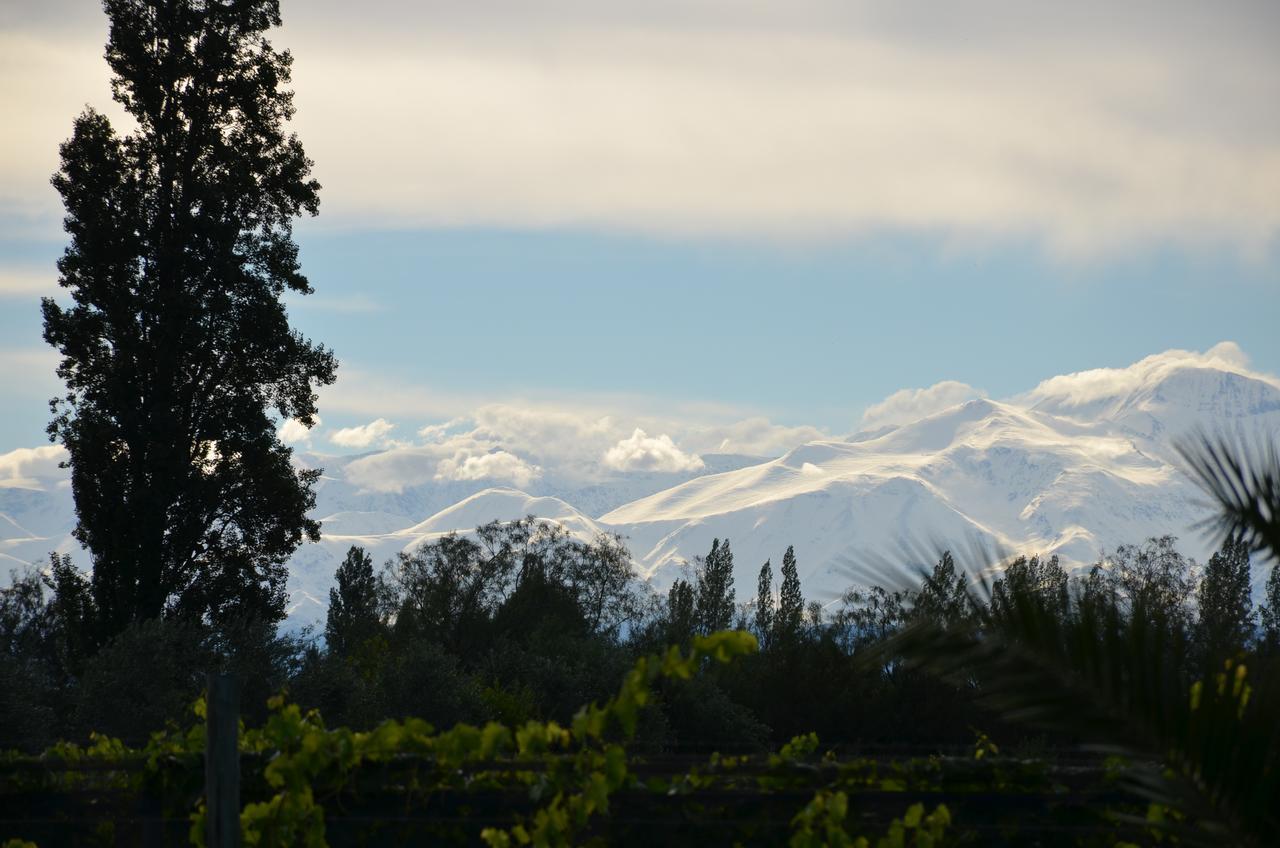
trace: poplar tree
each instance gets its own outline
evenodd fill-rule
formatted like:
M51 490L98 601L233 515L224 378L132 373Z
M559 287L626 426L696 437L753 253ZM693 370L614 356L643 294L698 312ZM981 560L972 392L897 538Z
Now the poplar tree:
M695 605L695 615L699 632L707 634L726 629L731 625L734 613L735 593L733 586L733 558L728 538L722 544L719 539L714 539L710 552L700 563L697 572L697 581Z
M784 554L781 572L782 576L778 609L775 625L776 641L785 642L794 640L799 633L804 617L805 605L801 590L796 561L793 547L789 546Z
M319 525L306 517L319 471L297 469L275 432L280 418L314 424L317 387L335 380L336 358L291 328L282 298L286 292L311 293L292 235L293 218L318 212L318 186L299 139L284 128L294 111L290 81L291 55L272 46L265 33L281 24L278 0L104 0L110 29L106 52L114 97L137 127L121 136L102 113L89 109L77 118L52 181L64 203L70 243L57 265L70 305L43 300L44 338L62 354L58 371L67 391L53 401L49 436L67 448L78 521L75 534L92 556L92 592L102 639L138 621L174 614L218 624L234 619L277 621L284 615L286 560L304 539L318 539Z
M774 602L772 586L772 577L771 560L766 560L759 573L757 598L755 608L755 628L763 649L767 648L771 640L774 624Z

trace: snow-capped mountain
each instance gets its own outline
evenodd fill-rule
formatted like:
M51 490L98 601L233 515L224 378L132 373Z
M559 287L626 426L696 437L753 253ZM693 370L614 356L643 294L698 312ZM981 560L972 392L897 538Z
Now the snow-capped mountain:
M858 579L860 565L903 557L907 547L947 545L963 550L1057 553L1070 563L1089 564L1106 548L1168 532L1181 537L1182 550L1203 560L1212 544L1193 528L1208 513L1198 490L1178 469L1176 441L1196 431L1232 429L1269 438L1280 436L1280 379L1248 371L1234 345L1223 344L1202 355L1168 351L1121 369L1101 369L1054 377L1013 398L970 400L900 424L800 445L773 459L705 454L698 470L614 472L595 476L550 467L523 489L497 486L493 479L426 481L392 489L367 485L370 464L412 461L413 453L389 451L356 457L299 456L303 464L325 467L315 515L322 523L322 541L299 549L291 564L292 618L299 623L321 619L335 566L353 543L383 560L451 531L468 531L480 524L532 515L558 523L584 541L602 532L623 534L640 570L660 590L679 576L685 563L708 550L714 537L732 539L740 594L752 590L759 565L794 544L806 595L832 598ZM72 510L64 472L56 468L57 447L0 455L0 562L32 562L52 549L71 550Z

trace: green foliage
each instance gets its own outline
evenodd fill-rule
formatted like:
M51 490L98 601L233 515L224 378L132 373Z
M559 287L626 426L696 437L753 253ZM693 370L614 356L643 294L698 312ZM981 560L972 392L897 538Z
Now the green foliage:
M949 626L918 620L888 642L884 649L957 681L979 681L979 699L1008 720L1028 722L1080 738L1124 756L1130 764L1124 784L1151 801L1182 811L1187 820L1179 835L1185 840L1229 838L1239 844L1253 844L1280 825L1273 800L1280 795L1280 771L1275 768L1280 736L1274 717L1280 706L1280 690L1273 675L1251 684L1241 666L1231 666L1207 685L1196 682L1187 661L1189 637L1183 612L1163 593L1141 583L1124 601L1108 602L1105 595L1082 598L1068 617L1061 616L1055 604L1028 587L1009 586L1007 601L976 622Z
M847 830L849 799L845 792L825 790L819 792L792 821L793 831L789 844L793 848L874 848L931 848L942 845L945 832L951 824L950 812L945 805L939 805L927 816L921 803L912 804L903 816L892 821L886 834L873 842L862 836L852 837Z
M490 844L568 845L593 816L607 812L609 796L628 780L624 748L608 739L611 732L619 731L624 739L634 735L640 711L650 703L652 684L659 678L690 679L706 660L724 663L757 649L753 635L741 632L726 632L695 638L687 655L675 646L663 654L641 658L625 677L617 694L602 705L590 704L580 709L567 728L553 722L530 722L513 729L493 722L480 728L464 723L438 735L422 720L386 721L368 733L326 729L318 713L274 699L271 716L262 730L246 732L242 745L246 750L272 753L263 775L274 791L271 799L246 805L241 820L247 846L325 845L323 812L316 793L339 788L362 763L384 761L406 753L433 756L438 775L444 776L464 765L510 755L518 760L549 759L543 783L530 780L535 797L549 798L530 819L508 830L487 829L483 837ZM568 768L560 768L564 755L570 756ZM203 826L197 818L192 835Z

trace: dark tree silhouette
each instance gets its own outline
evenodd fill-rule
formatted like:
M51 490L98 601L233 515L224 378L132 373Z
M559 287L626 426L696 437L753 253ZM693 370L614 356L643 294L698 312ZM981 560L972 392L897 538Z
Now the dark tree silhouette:
M137 122L135 131L119 137L105 116L91 109L78 116L52 182L63 198L70 244L57 266L72 305L43 300L44 338L59 351L66 394L54 400L49 435L68 449L78 518L76 536L93 554L92 590L102 639L135 622L174 613L218 624L234 619L278 620L284 613L285 560L305 538L318 539L318 525L306 517L318 471L299 471L278 439L272 413L313 424L317 386L332 383L337 365L331 352L291 330L282 298L285 292L310 293L292 236L292 218L318 210L318 186L299 140L284 129L293 112L289 52L276 50L264 35L280 22L278 0L105 0L110 29L106 51L114 97Z
M772 586L772 575L771 560L766 560L759 573L758 580L758 589L754 612L754 622L756 633L760 641L762 650L768 648L771 639L774 623L774 602Z
M778 609L775 624L775 640L781 644L789 643L798 636L804 619L805 606L799 579L793 546L789 546L784 554L781 572L782 576Z
M708 634L729 628L732 623L735 604L735 593L733 585L733 557L728 539L723 540L714 539L710 552L698 565L695 601L695 616L699 633Z
M693 635L695 627L694 592L693 588L687 580L679 579L674 583L669 591L667 605L667 641L678 644L687 640Z
M336 587L330 589L325 629L325 639L330 652L339 655L347 654L377 633L380 623L378 597L379 584L374 571L372 559L361 547L351 546L335 573Z
M952 554L945 550L930 574L926 574L915 600L914 615L937 623L954 624L973 611L965 577L958 572Z
M1264 600L1259 609L1259 617L1261 648L1266 652L1273 655L1280 655L1280 562L1272 566L1264 588Z
M1220 550L1210 557L1197 590L1198 619L1195 630L1195 639L1205 665L1216 668L1226 659L1244 648L1251 635L1253 627L1253 611L1251 606L1250 557L1248 544L1239 536L1227 538Z

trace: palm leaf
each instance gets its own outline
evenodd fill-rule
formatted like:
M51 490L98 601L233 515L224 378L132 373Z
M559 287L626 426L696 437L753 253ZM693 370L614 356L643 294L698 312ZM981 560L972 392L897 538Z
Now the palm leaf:
M958 682L978 680L980 700L1004 718L1071 735L1093 749L1122 755L1132 764L1125 778L1130 789L1144 798L1179 809L1187 819L1180 836L1189 844L1265 844L1265 835L1280 831L1280 721L1280 699L1274 673L1246 672L1237 687L1235 668L1224 672L1221 689L1217 678L1201 683L1194 698L1186 648L1187 634L1159 611L1138 607L1124 611L1111 601L1076 599L1071 616L1060 616L1037 594L1014 586L997 613L990 610L988 583L979 580L971 587L973 607L986 610L978 619L948 627L926 620L913 622L879 650Z
M1175 445L1188 473L1210 497L1217 514L1206 523L1217 528L1223 537L1241 533L1255 551L1266 551L1275 563L1280 563L1280 453L1274 440L1251 441L1239 433L1214 435L1201 431Z

